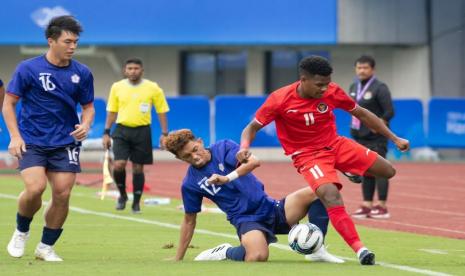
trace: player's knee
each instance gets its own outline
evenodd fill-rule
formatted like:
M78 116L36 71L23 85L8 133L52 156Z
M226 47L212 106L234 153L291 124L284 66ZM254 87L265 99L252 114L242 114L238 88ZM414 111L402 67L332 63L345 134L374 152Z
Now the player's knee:
M35 197L39 197L42 195L46 188L46 185L41 185L41 183L35 183L31 185L28 185L28 187L26 190L26 191L29 196Z
M255 251L253 252L247 252L245 257L245 261L250 262L263 262L268 260L268 252L262 251Z
M122 161L115 161L113 167L115 171L124 171L126 166L126 162Z
M322 202L323 202L326 207L338 206L343 204L341 195L338 190L336 186L332 187L328 185L325 185L324 190L320 191L320 187L317 192L318 196ZM329 189L325 189L325 188L331 188Z
M396 172L395 168L392 166L391 165L387 171L387 178L391 178L395 176Z
M143 167L142 165L137 165L139 166L133 166L133 173L136 174L140 174L144 172Z
M69 189L62 189L64 190L54 191L52 193L52 199L54 203L61 204L66 204L70 201L69 200L71 194L71 190Z

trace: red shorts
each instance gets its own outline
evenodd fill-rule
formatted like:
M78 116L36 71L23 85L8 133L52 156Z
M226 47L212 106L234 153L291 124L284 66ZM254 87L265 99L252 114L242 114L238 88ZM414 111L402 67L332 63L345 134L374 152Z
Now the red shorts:
M294 165L297 169L299 173L303 175L305 179L309 184L313 191L317 190L319 186L323 184L334 183L341 189L342 185L338 177L336 170L347 172L358 175L364 175L366 171L373 165L377 158L378 154L351 140L344 137L338 137L336 141L331 146L321 150L315 151L303 152L293 157Z

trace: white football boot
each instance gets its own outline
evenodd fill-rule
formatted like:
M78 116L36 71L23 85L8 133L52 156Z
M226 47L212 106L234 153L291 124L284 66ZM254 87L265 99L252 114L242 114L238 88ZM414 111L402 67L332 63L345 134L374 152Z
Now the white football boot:
M326 249L324 245L319 249L319 250L312 254L308 255L305 256L305 259L308 260L315 262L319 262L338 263L344 263L345 261L329 253Z
M55 252L52 246L44 244L41 241L37 246L35 251L35 255L36 259L42 260L50 262L59 262L63 261Z
M197 261L216 261L225 260L226 258L226 252L230 247L231 249L232 245L228 243L225 243L218 246L204 251L199 254L194 260Z
M15 230L15 231L9 243L8 242L7 250L10 256L18 258L23 256L24 254L26 243L29 237L29 232L23 233L25 232L21 232L16 229Z

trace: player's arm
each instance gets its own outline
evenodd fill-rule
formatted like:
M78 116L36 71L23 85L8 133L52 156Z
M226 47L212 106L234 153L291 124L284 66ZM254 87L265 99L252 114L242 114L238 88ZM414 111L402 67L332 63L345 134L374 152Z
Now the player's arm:
M158 118L160 125L162 134L159 140L159 145L161 149L164 149L164 139L168 134L168 122L166 112L164 113L158 113Z
M196 219L197 213L185 213L184 219L181 225L180 231L180 235L179 244L175 259L177 261L181 261L184 257L188 247L192 239L196 225Z
M22 153L26 151L26 147L25 143L20 134L17 122L16 113L16 105L20 98L14 95L6 94L3 105L3 109L2 111L5 122L10 135L10 143L8 149L9 153L14 156L20 159L22 158Z
M407 151L409 148L409 141L405 139L401 138L397 136L385 125L383 121L374 114L368 110L360 106L356 106L356 108L350 112L351 114L356 117L365 125L369 128L381 134L394 142L398 148L402 151Z
M112 146L111 145L110 131L113 124L116 121L117 115L119 113L115 112L108 111L107 114L105 124L104 133L102 139L102 141L104 149L108 149Z
M227 175L223 176L224 175L214 174L207 180L208 185L209 184L220 185L225 184L251 172L260 166L260 162L258 158L253 155L250 155L247 160L247 162L244 162L240 164L240 166L233 171Z
M95 113L94 103L90 101L90 103L81 106L82 108L81 123L75 125L75 130L69 134L72 136L78 141L82 141L87 138L92 123L94 119Z
M242 132L241 137L240 150L237 152L236 157L239 162L242 163L248 162L249 158L251 157L251 153L249 149L251 144L254 140L256 136L256 134L263 126L255 120L253 120L246 126Z
M170 111L165 95L163 91L158 85L159 84L155 84L155 87L152 99L153 104L157 113L157 114L161 129L161 133L162 133L159 139L159 145L161 149L164 149L164 139L168 134L168 122L166 113Z

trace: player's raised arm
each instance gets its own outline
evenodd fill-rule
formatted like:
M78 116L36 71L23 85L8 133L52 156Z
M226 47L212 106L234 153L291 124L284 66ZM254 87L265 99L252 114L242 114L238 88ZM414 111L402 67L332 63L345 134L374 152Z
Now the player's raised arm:
M395 143L399 150L403 151L407 151L409 148L409 141L405 139L401 138L397 136L387 127L383 121L371 112L364 108L359 106L358 106L350 113L356 117L364 124L369 128L381 134L391 140Z
M180 234L179 244L175 259L177 261L181 261L184 257L188 247L192 239L194 232L196 224L196 218L197 214L195 213L185 213L184 219L181 225Z
M251 172L260 166L260 162L258 158L257 159L254 155L250 155L246 161L248 162L245 162L241 163L241 164L238 168L227 175L223 176L224 175L214 174L207 180L208 185L209 184L221 185L232 181L238 178Z
M236 157L240 163L244 163L247 162L251 155L251 152L249 151L250 145L253 141L255 139L256 133L264 126L260 124L255 120L253 120L246 126L242 132L241 137L240 149L236 155Z

